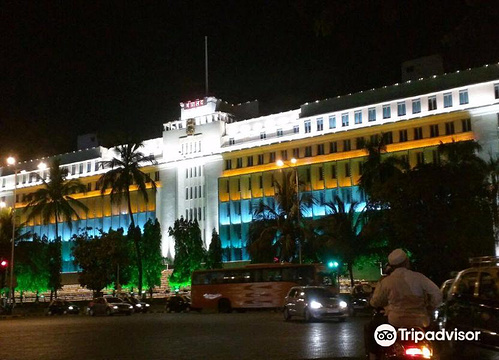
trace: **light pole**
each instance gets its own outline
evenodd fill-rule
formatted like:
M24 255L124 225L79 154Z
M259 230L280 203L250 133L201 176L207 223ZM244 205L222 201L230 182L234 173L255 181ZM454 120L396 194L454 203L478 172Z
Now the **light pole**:
M11 260L10 264L11 268L10 275L10 286L11 296L10 301L11 307L14 303L14 289L13 285L14 285L13 279L14 269L14 261L15 239L15 212L16 200L17 178L17 172L16 159L11 156L7 158L7 164L14 167L14 181L13 200L12 211L11 209L12 223L11 256Z
M277 160L276 165L280 167L285 166L287 166L294 169L295 177L296 195L297 217L298 226L299 234L298 244L299 262L301 265L302 261L301 236L300 226L301 216L299 197L299 191L298 174L297 165L296 167L297 159L295 158L291 158L290 161L294 166L287 164L282 160Z

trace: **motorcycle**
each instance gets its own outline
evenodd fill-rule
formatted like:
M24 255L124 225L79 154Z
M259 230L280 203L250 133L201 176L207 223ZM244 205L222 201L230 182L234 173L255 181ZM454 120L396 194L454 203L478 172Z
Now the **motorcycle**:
M378 336L378 340L393 340L394 336L398 335L395 341L392 345L384 347L379 345L376 359L381 360L411 360L428 359L433 360L438 359L435 353L435 349L432 343L427 340L422 340L416 341L410 337L406 339L402 339L398 330L396 334L387 330L383 330L375 334L370 334L370 336ZM383 309L374 309L373 321L378 324L387 323L386 318L383 313ZM424 332L424 329L415 327L414 330ZM366 358L369 358L368 352L366 346Z

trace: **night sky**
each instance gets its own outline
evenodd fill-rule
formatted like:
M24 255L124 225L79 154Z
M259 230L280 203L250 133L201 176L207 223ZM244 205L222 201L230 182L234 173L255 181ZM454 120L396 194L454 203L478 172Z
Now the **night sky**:
M14 153L23 160L76 150L76 135L97 132L103 145L110 146L131 133L144 140L161 136L162 123L179 118L179 102L203 97L205 92L204 57L204 35L209 37L210 94L232 103L259 99L261 114L297 109L302 103L400 82L400 66L403 61L438 53L443 57L445 70L449 72L499 61L499 6L497 1L426 1L379 1L357 0L319 1L292 0L287 1L176 1L143 2L131 7L130 2L92 1L32 2L4 1L0 6L0 158Z

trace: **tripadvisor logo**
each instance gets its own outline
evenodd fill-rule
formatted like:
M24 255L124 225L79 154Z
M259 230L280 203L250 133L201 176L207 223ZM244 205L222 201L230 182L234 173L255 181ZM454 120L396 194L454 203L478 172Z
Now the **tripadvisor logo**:
M481 333L480 331L458 331L456 328L450 331L444 329L437 331L424 331L412 328L411 329L403 328L395 329L391 324L382 324L375 329L374 338L377 344L383 347L387 347L393 345L399 337L401 341L412 341L416 343L423 341L478 341Z

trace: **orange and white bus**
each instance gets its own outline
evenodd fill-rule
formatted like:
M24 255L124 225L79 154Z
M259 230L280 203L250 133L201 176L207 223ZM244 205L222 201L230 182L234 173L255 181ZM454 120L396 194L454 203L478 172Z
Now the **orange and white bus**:
M284 263L282 264L253 264L238 268L194 271L192 275L191 290L191 307L196 310L207 309L214 309L220 312L229 312L234 309L277 308L283 307L285 297L291 287L299 285L324 285L324 268L322 264L296 264Z

